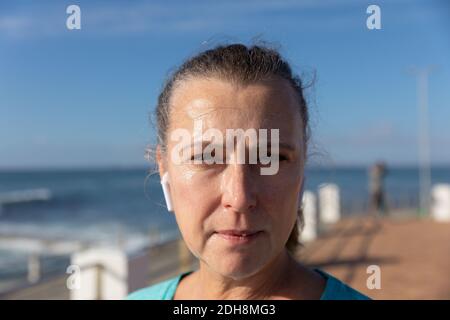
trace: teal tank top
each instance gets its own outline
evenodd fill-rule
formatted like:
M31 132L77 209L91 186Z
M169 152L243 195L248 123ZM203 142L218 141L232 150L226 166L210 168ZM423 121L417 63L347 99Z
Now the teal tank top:
M182 273L172 278L149 287L138 290L128 295L127 300L173 300L178 284L182 278L193 271ZM355 290L329 274L323 271L317 269L313 269L326 279L326 285L324 291L320 299L323 300L370 300L370 298Z

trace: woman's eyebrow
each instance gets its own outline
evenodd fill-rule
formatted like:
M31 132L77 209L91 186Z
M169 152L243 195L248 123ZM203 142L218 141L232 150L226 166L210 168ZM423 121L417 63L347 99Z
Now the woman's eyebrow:
M190 144L185 145L181 150L183 152L188 149L192 150L193 152L195 146L199 146L200 144L202 151L203 151L205 147L211 145L216 148L225 148L226 144L215 143L207 140L202 140L204 141L200 141L194 142ZM292 145L288 143L279 143L279 149L284 149L292 152L296 151L296 148ZM268 143L267 146L270 150L271 148L271 143Z
M226 145L225 144L215 143L208 140L204 140L200 141L196 141L192 143L184 145L181 150L183 152L187 149L194 150L195 146L201 146L202 152L204 148L210 145L211 145L217 148L222 148Z

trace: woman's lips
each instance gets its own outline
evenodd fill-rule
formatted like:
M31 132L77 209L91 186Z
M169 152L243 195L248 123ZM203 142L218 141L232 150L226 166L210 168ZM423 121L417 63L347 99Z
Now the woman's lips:
M215 234L222 239L223 239L233 244L246 244L251 242L258 238L262 231L250 231L226 230L222 230L220 231L216 231Z

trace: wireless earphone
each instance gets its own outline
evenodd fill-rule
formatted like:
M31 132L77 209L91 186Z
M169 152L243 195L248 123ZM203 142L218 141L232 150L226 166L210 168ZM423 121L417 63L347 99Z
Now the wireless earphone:
M304 190L305 178L306 180L305 176L302 181L302 184L300 189L299 198L299 207L302 207L303 198Z
M167 171L162 177L161 182L162 187L167 208L169 212L173 211L172 202L170 194L169 178L168 173Z

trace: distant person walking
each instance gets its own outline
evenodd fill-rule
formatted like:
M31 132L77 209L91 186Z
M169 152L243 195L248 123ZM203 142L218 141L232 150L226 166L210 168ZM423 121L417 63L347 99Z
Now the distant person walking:
M387 173L387 168L385 163L382 162L378 162L369 168L369 182L370 204L370 211L373 215L377 216L380 214L387 214L387 208L385 192L384 185L384 179Z

